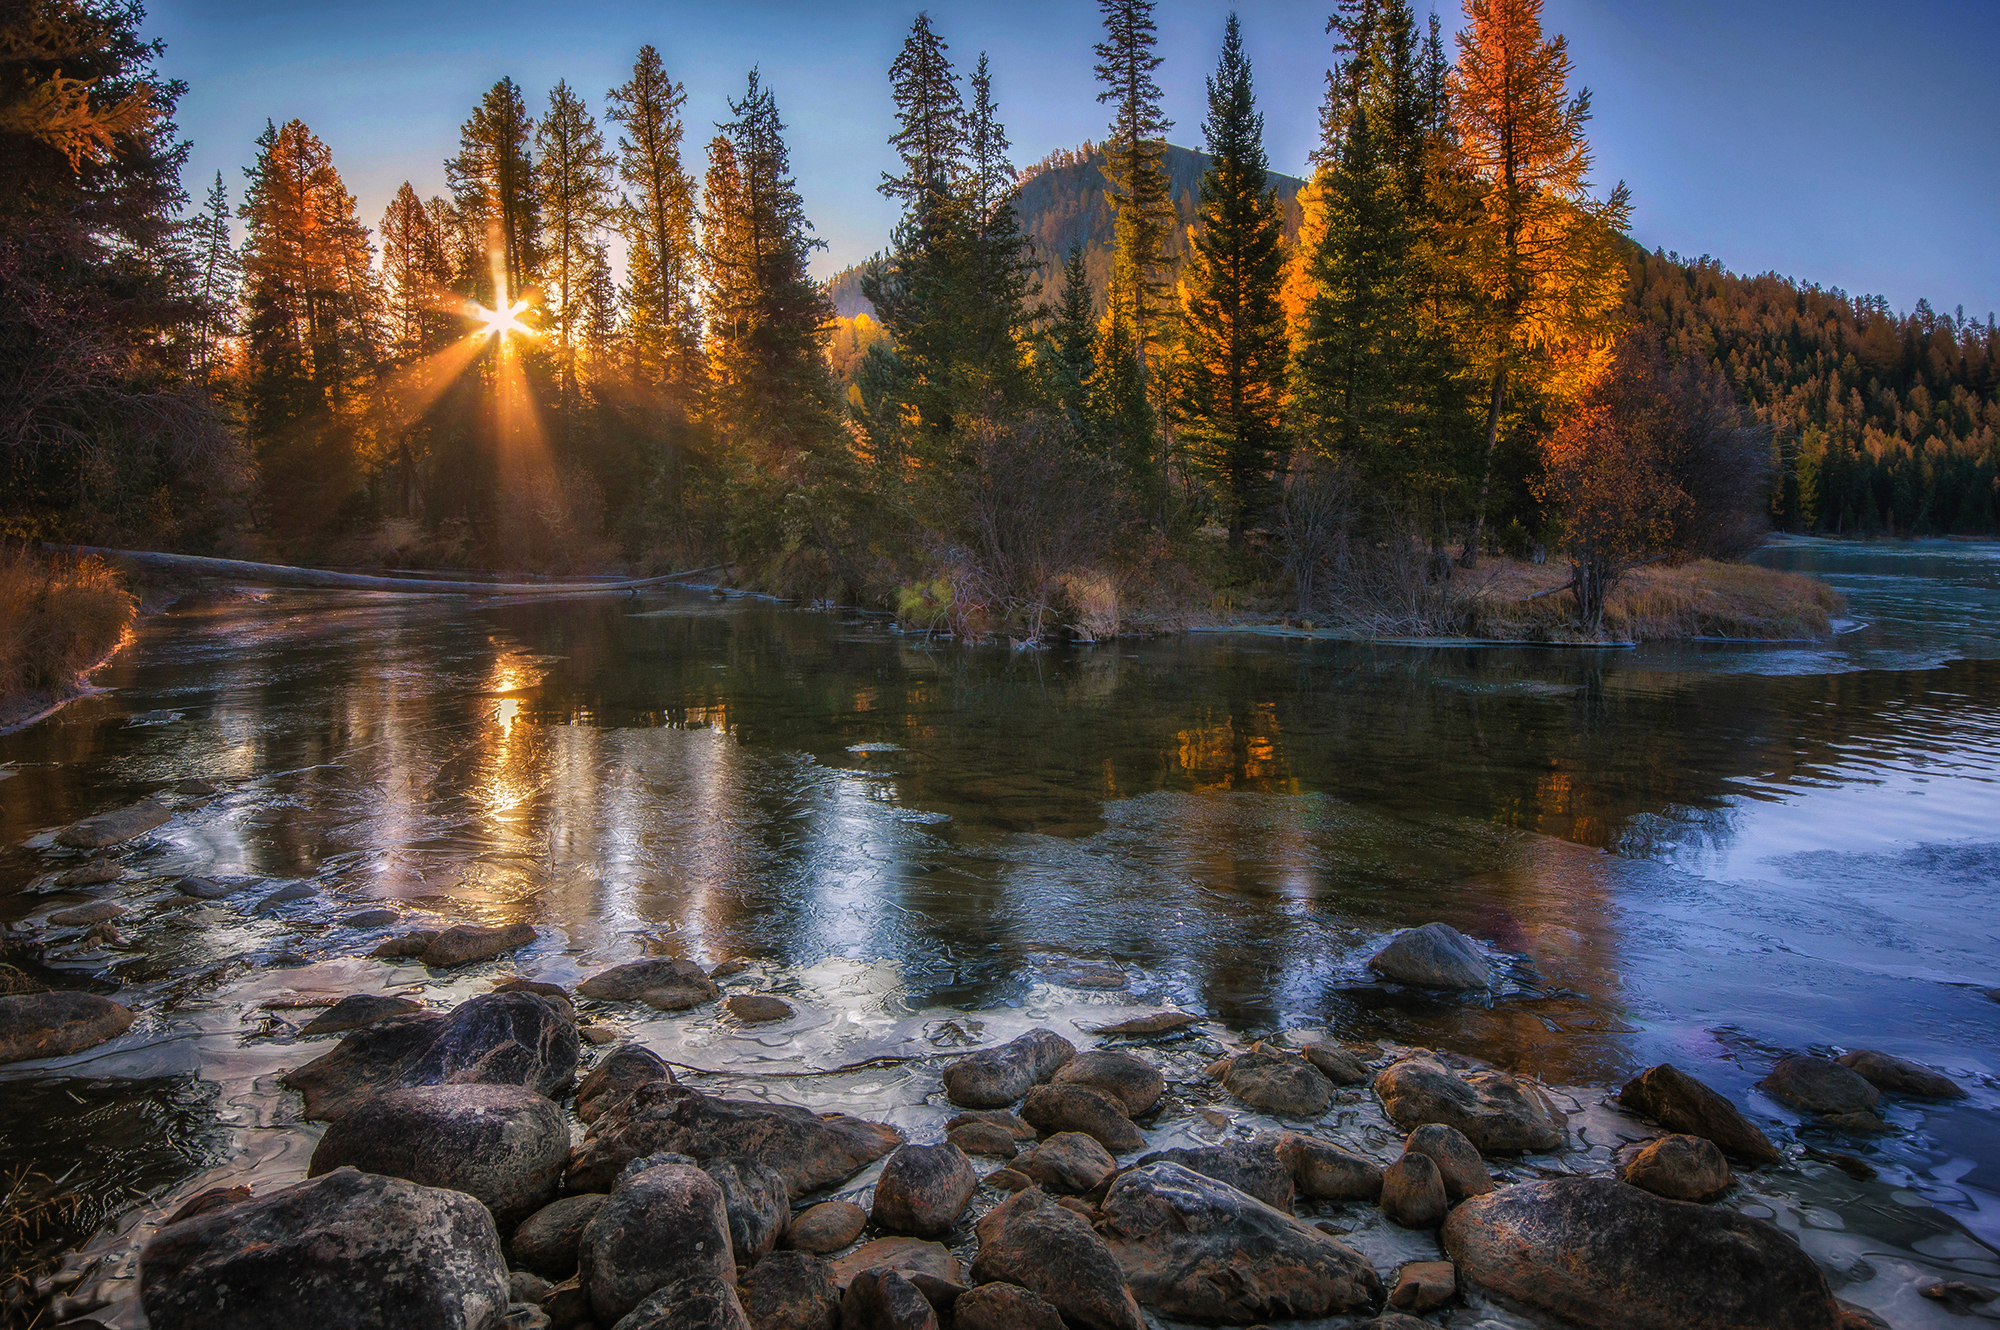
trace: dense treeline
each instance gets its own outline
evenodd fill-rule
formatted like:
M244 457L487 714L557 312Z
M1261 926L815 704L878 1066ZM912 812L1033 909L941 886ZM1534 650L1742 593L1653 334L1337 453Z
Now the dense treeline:
M9 531L329 559L561 567L733 562L743 581L793 595L863 599L968 633L1112 632L1136 611L1283 594L1301 608L1425 628L1450 626L1456 573L1494 552L1568 551L1583 619L1634 563L1740 553L1764 524L1847 533L1999 530L1995 327L1828 292L1640 252L1623 238L1627 195L1593 187L1588 101L1534 0L1469 0L1456 52L1402 0L1338 0L1311 180L1271 172L1253 71L1233 15L1222 27L1197 152L1169 147L1151 0L1104 0L1094 66L1108 127L1101 142L1016 171L1003 119L1001 71L955 57L930 16L918 14L887 76L898 125L880 187L903 211L885 252L829 291L809 279L814 239L775 94L754 70L705 145L688 141L686 92L651 45L599 99L561 81L540 101L504 77L471 107L436 194L406 182L380 219L361 218L329 146L298 120L266 126L233 212L221 178L191 207L171 115L181 87L159 76L135 5L114 0L34 0L10 14L1 77L0 404ZM872 317L835 321L834 296L867 299Z

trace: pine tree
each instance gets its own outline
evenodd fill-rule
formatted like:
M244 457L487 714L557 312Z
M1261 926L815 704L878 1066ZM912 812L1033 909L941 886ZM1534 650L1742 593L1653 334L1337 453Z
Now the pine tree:
M607 118L621 125L618 166L625 189L619 222L628 242L627 328L636 377L647 389L666 392L684 412L696 409L707 374L701 348L698 279L701 262L696 236L695 184L682 162L684 88L667 76L657 50L649 44L640 49L629 81L607 94Z
M540 211L531 143L534 129L518 86L505 76L488 91L461 130L461 152L445 163L447 178L464 221L485 257L488 272L482 274L475 293L490 306L501 299L503 285L507 302L517 301L540 274Z
M1211 162L1201 181L1200 214L1182 286L1183 365L1176 404L1185 432L1204 466L1216 479L1233 547L1241 545L1247 518L1263 504L1280 443L1288 347L1279 291L1285 263L1281 212L1275 192L1267 187L1268 162L1262 142L1263 119L1256 109L1249 62L1242 52L1239 21L1230 14L1217 73L1207 83L1209 111L1203 127Z
M1162 94L1153 76L1163 60L1153 52L1157 37L1152 0L1099 0L1106 38L1095 45L1097 79L1107 86L1097 99L1115 107L1105 150L1105 174L1111 182L1110 200L1117 214L1112 291L1116 293L1115 315L1133 324L1132 341L1142 376L1146 373L1148 352L1162 337L1161 310L1169 299L1164 244L1175 222L1165 165L1165 134L1173 125L1161 110Z
M1035 260L1021 227L1015 204L1016 172L1007 155L1010 146L993 97L988 56L982 52L969 83L974 93L967 131L967 190L973 223L972 293L969 359L982 389L1006 401L1015 398L1023 386L1021 345L1030 325L1029 302L1035 290Z
M1531 368L1529 357L1604 332L1622 299L1626 273L1614 243L1629 214L1629 195L1622 183L1602 202L1591 197L1587 181L1593 157L1583 131L1591 110L1588 89L1569 97L1570 64L1563 36L1544 40L1538 0L1464 0L1468 25L1459 35L1460 58L1450 83L1458 171L1478 187L1477 206L1462 214L1458 250L1466 282L1482 297L1484 317L1474 345L1489 384L1482 477L1461 564L1474 566L1482 537L1498 432L1511 383Z
M403 182L385 211L379 229L382 245L382 274L385 291L385 331L388 354L397 361L407 361L436 350L450 335L452 321L441 300L453 275L445 244L429 211L408 182Z
M196 338L194 372L203 385L211 381L222 342L237 330L236 311L243 269L230 234L230 213L222 176L219 171L203 208L191 221L189 238L192 242L194 293L200 309Z
M597 238L614 217L611 180L615 164L587 107L561 80L550 93L549 109L537 130L536 141L539 164L536 180L541 225L546 244L544 271L548 320L562 408L566 418L577 402L577 347L585 314L583 287L597 248Z
M1082 243L1074 242L1064 260L1062 295L1050 313L1041 355L1046 396L1066 412L1080 438L1089 436L1089 403L1085 387L1093 374L1096 358L1096 319Z

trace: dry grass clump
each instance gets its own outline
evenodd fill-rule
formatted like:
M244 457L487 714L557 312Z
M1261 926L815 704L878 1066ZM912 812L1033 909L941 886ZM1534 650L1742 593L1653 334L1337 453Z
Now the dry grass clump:
M46 1323L35 1282L55 1268L63 1251L76 1239L71 1230L84 1198L22 1164L0 1175L0 1325L30 1327Z
M102 659L120 643L136 618L139 605L109 566L93 558L46 562L20 551L0 552L0 700L38 692L56 692L73 686L79 675Z
M1630 571L1616 583L1604 605L1604 635L1618 640L1684 640L1702 637L1772 640L1820 639L1832 635L1831 619L1843 606L1839 593L1819 579L1745 564L1698 559L1678 566L1655 565ZM1485 637L1529 640L1566 640L1582 635L1573 593L1559 590L1569 580L1567 564L1535 565L1513 560L1484 561L1472 632Z

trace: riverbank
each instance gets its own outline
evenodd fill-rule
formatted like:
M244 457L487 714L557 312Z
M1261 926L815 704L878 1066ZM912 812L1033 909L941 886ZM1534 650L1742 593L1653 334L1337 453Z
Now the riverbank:
M0 734L30 724L88 692L87 676L124 646L138 617L139 603L113 569L96 559L47 561L18 551L0 557Z

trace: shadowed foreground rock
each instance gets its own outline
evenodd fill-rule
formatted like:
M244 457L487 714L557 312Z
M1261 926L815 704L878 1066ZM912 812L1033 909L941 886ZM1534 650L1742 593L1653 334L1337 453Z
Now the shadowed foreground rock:
M1164 1093L1165 1083L1161 1072L1149 1062L1130 1054L1116 1052L1086 1051L1077 1054L1055 1073L1050 1082L1052 1086L1074 1084L1092 1088L1119 1100L1126 1116L1135 1118L1152 1111Z
M1626 1110L1651 1119L1669 1131L1696 1136L1711 1141L1729 1155L1756 1163L1776 1162L1782 1156L1760 1129L1748 1121L1736 1106L1713 1089L1669 1064L1660 1064L1635 1077L1620 1090L1617 1102Z
M1726 1190L1732 1182L1732 1173L1718 1146L1697 1136L1673 1134L1627 1148L1619 1153L1618 1176L1629 1184L1659 1196L1679 1201L1706 1202Z
M937 1312L921 1291L900 1273L887 1268L872 1268L856 1274L847 1286L841 1301L841 1325L844 1330L938 1330Z
M930 1237L948 1233L979 1183L963 1151L949 1143L938 1145L902 1145L889 1157L875 1189L872 1220L880 1230Z
M1305 1058L1260 1047L1234 1058L1222 1081L1228 1092L1252 1107L1279 1117L1315 1118L1325 1113L1332 1101L1334 1084Z
M1369 967L1385 977L1412 986L1454 990L1484 990L1489 984L1490 966L1471 941L1451 926L1435 922L1399 933L1367 962Z
M423 1004L414 1000L383 994L350 994L307 1023L300 1031L301 1036L312 1037L358 1029L388 1018L424 1011Z
M1418 1127L1409 1133L1405 1146L1406 1153L1427 1156L1437 1166L1447 1198L1454 1204L1469 1197L1484 1194L1493 1190L1492 1180L1478 1149L1459 1131L1440 1122Z
M603 1194L588 1194L558 1199L537 1211L517 1227L508 1243L513 1265L555 1281L565 1280L576 1273L582 1233L605 1200Z
M1090 1136L1114 1154L1127 1154L1145 1147L1145 1134L1128 1119L1122 1100L1112 1095L1089 1086L1074 1084L1051 1084L1030 1089L1022 1105L1020 1117L1045 1133L1078 1132Z
M765 1163L782 1175L794 1199L844 1180L901 1144L901 1134L891 1127L842 1114L817 1115L803 1108L716 1098L677 1084L656 1081L641 1086L594 1124L590 1138L573 1152L564 1188L572 1193L606 1190L631 1159L663 1152L679 1153L698 1160L735 1155Z
M1176 1164L1214 1180L1222 1182L1290 1215L1297 1185L1272 1138L1210 1146L1169 1149L1150 1153L1138 1160L1139 1166L1163 1162Z
M1002 1283L987 1283L974 1288L961 1295L954 1307L953 1330L1064 1330L1062 1319L1056 1308L1038 1294L1017 1285Z
M1835 1330L1839 1318L1829 1287L1813 1261L1782 1231L1762 1221L1699 1205L1663 1199L1611 1179L1592 1178L1524 1184L1469 1200L1454 1210L1442 1229L1441 1243L1465 1280L1537 1310L1593 1330Z
M1880 1092L1855 1070L1831 1060L1805 1055L1793 1055L1779 1060L1758 1085L1782 1101L1800 1110L1834 1114L1871 1112L1880 1100Z
M731 1156L704 1160L700 1166L721 1191L728 1218L732 1248L739 1266L746 1267L774 1249L790 1225L790 1191L781 1173L759 1161Z
M598 1323L612 1326L662 1287L690 1277L708 1277L730 1287L737 1274L721 1189L701 1170L682 1157L636 1159L626 1168L584 1231L579 1251L579 1277Z
M1118 1176L1103 1204L1105 1238L1138 1301L1172 1318L1234 1323L1323 1317L1334 1313L1365 1311L1379 1305L1383 1287L1368 1260L1328 1235L1229 1186L1170 1163L1140 1166Z
M1556 1149L1565 1140L1561 1119L1536 1088L1502 1072L1474 1073L1461 1078L1433 1057L1421 1055L1397 1061L1376 1076L1373 1087L1389 1118L1406 1131L1434 1122L1457 1129L1480 1151L1502 1153Z
M172 813L153 799L142 799L129 806L84 818L61 831L55 838L57 844L69 848L90 850L101 849L130 840L165 823Z
M533 927L525 923L494 926L458 925L444 930L431 939L418 957L427 967L448 968L490 958L534 942L537 936Z
M65 1055L91 1048L123 1033L137 1018L131 1010L100 995L77 992L44 992L0 997L0 1064Z
M1078 1330L1145 1330L1145 1324L1117 1259L1089 1222L1034 1187L1018 1193L983 1217L976 1228L980 1250L972 1271L975 1281L1017 1284L1039 1295L1057 1309L1066 1324Z
M792 1219L788 1240L791 1246L808 1253L823 1254L840 1250L860 1235L867 1223L867 1213L852 1202L835 1200L814 1205Z
M1033 1086L1046 1082L1075 1055L1074 1045L1049 1029L1035 1029L999 1048L984 1050L950 1064L942 1075L947 1098L954 1104L971 1108L1001 1108L1021 1100Z
M1836 1059L1839 1064L1857 1072L1880 1091L1919 1098L1952 1099L1964 1097L1966 1091L1948 1077L1920 1064L1875 1050L1855 1050Z
M755 1330L835 1330L839 1323L840 1296L826 1261L802 1251L775 1252L756 1263L742 1283L742 1304Z
M1407 1152L1384 1172L1380 1204L1383 1214L1399 1226L1414 1229L1432 1229L1442 1223L1450 1208L1446 1190L1439 1168L1433 1159L1423 1154Z
M640 1086L654 1081L675 1082L676 1078L670 1067L652 1051L638 1044L624 1043L605 1054L579 1085L575 1097L575 1110L579 1119L587 1124L593 1122L612 1106Z
M610 1330L754 1330L740 1303L736 1289L729 1282L707 1275L693 1275L675 1281L651 1293L627 1315L615 1323Z
M391 1330L420 1325L429 1330L496 1330L508 1305L506 1273L493 1220L471 1196L345 1169L289 1188L165 1227L148 1243L141 1257L141 1302L152 1330L262 1330L304 1323L316 1330Z
M1280 1137L1276 1147L1278 1155L1292 1174L1298 1193L1312 1198L1345 1201L1372 1201L1380 1196L1383 1180L1383 1169L1379 1164L1348 1151L1331 1142L1288 1131Z
M716 999L721 994L714 981L693 962L679 959L655 959L624 964L597 974L577 985L576 990L581 997L610 1001L642 1001L661 1010L682 1010Z

